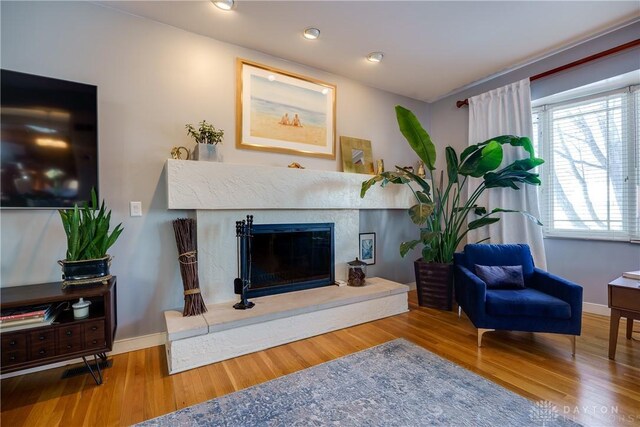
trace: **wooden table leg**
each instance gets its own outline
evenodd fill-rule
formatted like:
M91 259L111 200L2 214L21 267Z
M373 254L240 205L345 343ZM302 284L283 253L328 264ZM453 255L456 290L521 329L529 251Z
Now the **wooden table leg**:
M627 317L627 321L626 336L627 339L631 339L633 330L634 319L630 317Z
M611 309L610 325L609 348L609 359L614 360L615 358L616 349L618 333L619 325L619 321L621 316L620 312L616 309Z

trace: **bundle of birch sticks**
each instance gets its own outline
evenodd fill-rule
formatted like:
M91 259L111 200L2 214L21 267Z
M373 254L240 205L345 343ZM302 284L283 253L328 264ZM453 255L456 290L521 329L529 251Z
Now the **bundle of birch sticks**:
M173 221L173 226L179 255L178 258L184 291L184 303L183 316L192 316L201 314L207 311L205 304L200 291L197 263L196 240L196 220L187 218L180 218Z

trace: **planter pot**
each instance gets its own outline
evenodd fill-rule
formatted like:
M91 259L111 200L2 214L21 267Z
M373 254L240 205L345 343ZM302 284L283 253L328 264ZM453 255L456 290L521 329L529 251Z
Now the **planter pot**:
M440 263L425 262L421 259L417 259L414 263L417 290L419 305L425 307L429 307L444 310L451 311L452 307L453 285L453 263L448 263L444 264Z
M61 260L57 262L62 266L62 278L63 282L62 287L64 289L71 286L92 285L98 285L106 282L112 277L110 274L110 268L112 257L107 254L104 258L74 261Z
M210 161L215 162L219 161L219 156L218 149L217 145L211 144L203 144L197 143L194 152L194 159L201 161Z

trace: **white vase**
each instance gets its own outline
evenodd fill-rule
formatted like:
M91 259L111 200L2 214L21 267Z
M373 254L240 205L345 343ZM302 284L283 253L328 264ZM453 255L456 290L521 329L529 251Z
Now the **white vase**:
M212 161L214 162L219 161L217 145L211 144L205 144L197 143L194 152L194 156L195 160L204 161Z

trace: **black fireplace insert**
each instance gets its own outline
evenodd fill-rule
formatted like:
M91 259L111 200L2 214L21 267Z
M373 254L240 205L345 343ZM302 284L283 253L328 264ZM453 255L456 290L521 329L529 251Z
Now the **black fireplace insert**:
M251 269L250 276L251 282L247 292L248 298L331 285L335 285L334 260L334 223L313 223L309 224L253 224L251 244ZM241 256L248 262L249 251L243 246Z

